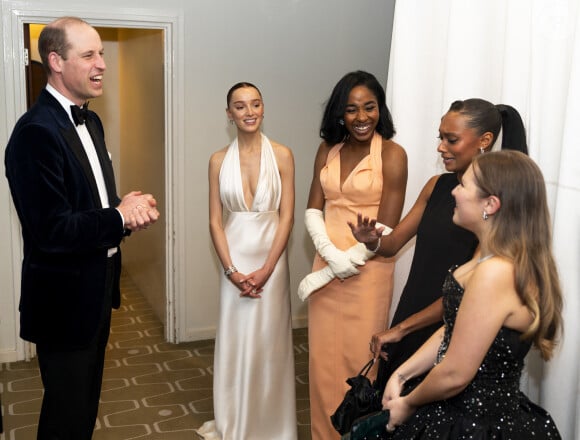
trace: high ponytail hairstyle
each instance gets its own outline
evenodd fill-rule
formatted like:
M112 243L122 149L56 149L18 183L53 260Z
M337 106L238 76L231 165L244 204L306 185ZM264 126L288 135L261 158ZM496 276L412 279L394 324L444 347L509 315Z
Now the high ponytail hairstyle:
M493 146L502 130L502 141L501 150L509 149L519 151L528 155L525 128L519 112L513 107L508 105L502 104L495 105L485 100L477 98L470 98L470 99L454 101L451 105L448 111L454 111L466 116L468 121L467 126L476 130L477 135L481 135L486 132L490 132L494 135L490 148Z

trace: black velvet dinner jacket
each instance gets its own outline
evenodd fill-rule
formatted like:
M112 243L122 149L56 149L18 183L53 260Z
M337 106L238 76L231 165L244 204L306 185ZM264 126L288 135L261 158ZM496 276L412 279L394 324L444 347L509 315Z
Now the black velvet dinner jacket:
M58 101L48 91L43 90L36 104L18 120L5 151L6 174L14 203L21 223L24 248L21 285L20 309L21 337L26 340L64 349L71 349L89 345L95 334L103 312L107 250L120 244L124 231L121 216L114 208L120 201L116 193L112 165L106 149L102 124L95 112L90 112L86 124L95 145L107 187L111 207L103 209L98 194L97 185L84 149L73 123ZM114 257L115 273L112 305L117 308L120 303L119 285L120 250Z

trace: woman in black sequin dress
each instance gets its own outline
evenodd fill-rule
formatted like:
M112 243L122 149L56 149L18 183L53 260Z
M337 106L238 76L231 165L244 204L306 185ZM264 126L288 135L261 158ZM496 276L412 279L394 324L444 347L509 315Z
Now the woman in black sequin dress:
M479 239L482 256L450 270L444 284L444 325L407 361L396 370L387 383L383 401L384 407L390 411L390 419L386 429L396 439L490 439L517 440L561 438L552 418L545 410L531 402L518 388L525 357L531 346L536 347L546 361L552 356L562 324L562 298L559 281L551 249L551 227L543 177L537 165L525 155L514 151L502 151L477 156L452 193L457 203L452 221L474 233ZM428 371L426 378L408 394L400 396L406 381Z

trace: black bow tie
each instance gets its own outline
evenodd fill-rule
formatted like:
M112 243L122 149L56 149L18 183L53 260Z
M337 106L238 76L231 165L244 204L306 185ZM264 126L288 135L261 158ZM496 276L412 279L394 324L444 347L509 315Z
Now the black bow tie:
M71 111L73 119L74 122L76 126L84 124L88 116L88 103L86 103L81 107L80 107L76 105L71 105Z

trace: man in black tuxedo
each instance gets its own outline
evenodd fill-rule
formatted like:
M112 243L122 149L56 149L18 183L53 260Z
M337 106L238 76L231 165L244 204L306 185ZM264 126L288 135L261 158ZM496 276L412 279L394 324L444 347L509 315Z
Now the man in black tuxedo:
M21 337L36 344L44 392L37 439L82 440L91 438L96 419L101 388L104 358L110 327L111 308L118 308L120 304L119 284L121 261L120 244L124 236L143 229L156 221L159 215L153 195L134 191L119 199L116 192L112 164L105 145L103 127L98 115L86 109L87 100L101 95L103 75L106 68L101 40L96 30L83 20L73 17L62 17L45 26L39 37L39 50L49 82L34 106L17 121L6 149L5 158L6 173L15 207L21 223L24 247L20 307Z

